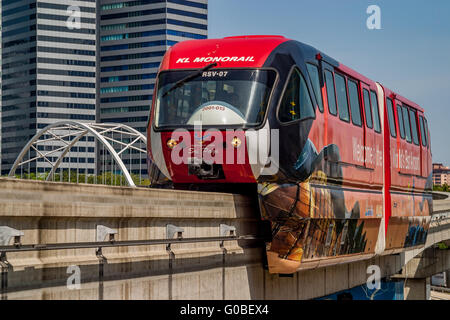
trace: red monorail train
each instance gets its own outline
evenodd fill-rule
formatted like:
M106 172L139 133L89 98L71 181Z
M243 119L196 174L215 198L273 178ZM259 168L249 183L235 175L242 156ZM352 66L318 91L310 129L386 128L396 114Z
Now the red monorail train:
M432 174L430 136L424 110L413 102L345 66L313 47L279 36L239 36L219 39L185 41L172 46L164 56L157 79L148 128L148 152L149 174L155 165L166 180L170 180L175 187L231 185L257 186L262 218L271 222L273 240L266 245L269 271L273 273L292 273L303 268L310 268L398 252L414 246L424 246L432 210Z

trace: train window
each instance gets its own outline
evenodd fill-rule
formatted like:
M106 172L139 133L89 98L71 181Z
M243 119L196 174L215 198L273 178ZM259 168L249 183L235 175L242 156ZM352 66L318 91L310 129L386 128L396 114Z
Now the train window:
M378 105L377 94L373 91L371 91L371 102L373 118L374 122L374 126L375 132L380 133L381 131L381 127L379 113L379 109Z
M310 77L315 95L318 103L318 107L321 113L322 111L323 113L323 102L322 98L320 82L318 69L317 66L308 63L307 66Z
M422 116L419 116L419 121L421 136L422 142L422 144L425 148L427 145L427 141L426 137L425 132L424 120Z
M419 145L418 135L417 126L416 113L414 110L410 109L409 110L410 119L411 125L411 129L413 138L413 142L414 144Z
M345 79L344 77L336 73L335 75L336 87L337 100L338 104L339 116L341 120L348 122L350 121L349 116L348 104L347 99L347 95Z
M425 126L425 130L427 143L427 147L430 148L431 146L430 133L428 127L427 119L424 117Z
M349 96L350 100L351 116L353 124L360 126L362 125L360 107L359 101L358 88L357 83L349 79L348 84Z
M363 90L364 105L366 121L366 126L371 129L373 128L372 114L371 110L369 94L368 90L364 89Z
M306 82L303 77L297 69L295 69L291 76L280 105L279 116L280 121L285 122L295 121L296 120L310 118L314 118L315 115L313 105L307 87Z
M214 72L203 72L199 75L191 70L174 70L161 72L158 77L158 88L155 92L155 128L172 128L190 126L196 121L201 121L204 126L236 125L249 127L261 124L264 119L270 96L273 89L276 77L276 72L272 70L252 69L214 69Z
M396 137L396 130L394 116L393 108L393 104L391 99L387 98L387 102L388 116L390 131L392 137Z
M411 131L409 117L408 111L406 107L404 106L402 106L404 125L404 126L406 137L407 142L412 142L411 135Z
M335 90L333 74L330 71L326 70L325 73L327 92L329 110L330 114L335 115L337 115L336 102Z
M403 117L401 107L398 103L397 105L397 108L398 124L400 132L400 135L402 139L405 139L405 135L404 126Z

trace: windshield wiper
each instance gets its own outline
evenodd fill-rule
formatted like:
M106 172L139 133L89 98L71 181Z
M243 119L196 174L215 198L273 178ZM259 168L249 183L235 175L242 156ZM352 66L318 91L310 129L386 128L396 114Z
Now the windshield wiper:
M210 64L190 75L178 81L161 96L164 97L170 92L177 88L182 86L185 83L197 77L202 74L202 72L206 71L217 65L217 62L215 62Z

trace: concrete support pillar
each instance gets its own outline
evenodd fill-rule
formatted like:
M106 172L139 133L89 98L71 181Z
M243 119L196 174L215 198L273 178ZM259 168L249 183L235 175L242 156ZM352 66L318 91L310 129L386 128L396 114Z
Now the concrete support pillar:
M450 288L450 270L448 270L445 272L445 276L446 286L448 288Z
M412 278L405 280L404 295L405 300L430 300L430 277L426 278L420 278L416 279Z

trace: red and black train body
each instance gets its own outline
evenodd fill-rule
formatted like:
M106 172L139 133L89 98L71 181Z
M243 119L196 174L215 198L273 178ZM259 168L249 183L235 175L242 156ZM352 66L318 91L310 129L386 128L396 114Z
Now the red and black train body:
M175 45L164 56L157 79L148 128L148 149L149 175L156 168L160 173L159 180L171 181L175 187L233 185L257 185L262 218L271 221L272 239L267 245L268 267L272 273L291 273L302 268L309 268L372 257L376 255L393 253L424 244L432 211L431 188L431 152L429 132L424 110L416 104L347 67L313 47L278 36L243 36L218 39L185 41Z

